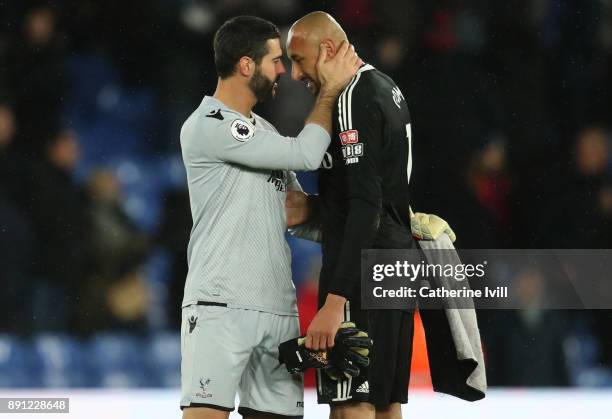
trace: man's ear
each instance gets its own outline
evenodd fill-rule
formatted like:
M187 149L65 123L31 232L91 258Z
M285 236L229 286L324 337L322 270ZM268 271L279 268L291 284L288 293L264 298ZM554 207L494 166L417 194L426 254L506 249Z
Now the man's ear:
M244 56L242 57L241 57L237 65L238 65L238 71L242 76L249 77L253 74L255 67L255 63L250 57Z
M327 59L331 59L334 58L337 52L337 48L333 41L330 39L324 39L322 42L327 51Z

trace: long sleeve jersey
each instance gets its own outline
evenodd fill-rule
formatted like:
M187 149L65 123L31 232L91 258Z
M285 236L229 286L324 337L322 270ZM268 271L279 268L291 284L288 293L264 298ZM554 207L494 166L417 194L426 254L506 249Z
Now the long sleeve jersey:
M360 288L361 249L373 248L411 248L415 246L410 230L408 187L412 168L411 134L410 115L406 102L400 90L390 78L370 65L365 64L338 98L333 115L334 122L332 139L319 171L319 184L323 258L319 294L320 302L324 301L328 292L351 299L360 298Z
M229 108L219 101L207 95L196 110L186 121L181 130L181 144L183 160L186 168L193 224L188 247L188 272L182 305L186 306L201 301L221 303L231 307L252 309L280 314L297 315L295 291L291 275L291 254L284 235L286 230L285 199L287 189L299 189L293 170L313 170L318 167L330 140L328 132L316 124L308 124L296 138L281 136L269 122L254 114L251 119Z

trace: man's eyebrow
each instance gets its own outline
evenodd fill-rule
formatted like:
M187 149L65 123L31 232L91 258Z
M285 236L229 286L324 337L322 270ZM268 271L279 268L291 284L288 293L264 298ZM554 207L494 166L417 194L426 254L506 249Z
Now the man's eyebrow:
M300 59L301 57L299 55L295 54L291 54L290 59L296 61Z
M282 56L282 52L281 54L273 58L273 60L281 59L283 55Z

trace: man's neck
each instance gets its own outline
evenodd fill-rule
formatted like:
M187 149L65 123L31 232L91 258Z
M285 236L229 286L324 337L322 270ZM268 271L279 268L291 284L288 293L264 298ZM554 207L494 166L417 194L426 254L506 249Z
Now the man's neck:
M224 80L218 79L217 87L213 97L221 102L231 109L237 111L246 117L250 119L252 109L255 105L257 101L250 89L245 85L240 83L232 77Z

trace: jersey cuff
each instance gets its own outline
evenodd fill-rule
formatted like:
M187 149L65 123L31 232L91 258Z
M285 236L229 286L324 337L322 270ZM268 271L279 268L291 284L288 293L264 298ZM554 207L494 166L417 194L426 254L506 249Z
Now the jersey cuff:
M327 293L337 295L345 298L348 300L352 300L354 296L350 289L336 285L337 282L343 283L345 281L333 281L328 290Z

